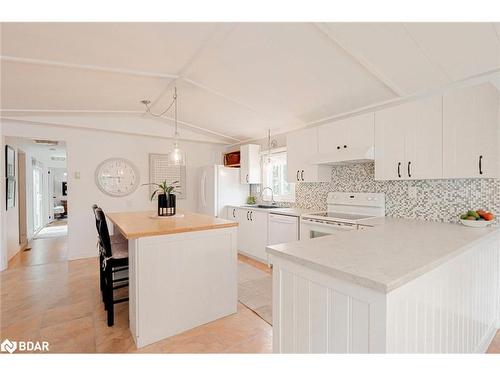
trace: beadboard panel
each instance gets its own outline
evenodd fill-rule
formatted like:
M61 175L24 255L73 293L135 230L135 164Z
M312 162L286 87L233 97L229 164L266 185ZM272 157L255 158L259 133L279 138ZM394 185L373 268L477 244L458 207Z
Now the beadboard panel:
M274 312L273 321L274 353L354 353L383 352L385 348L385 295L335 279L323 275L282 259L273 258L273 302Z
M498 326L499 320L499 277L500 263L498 238L480 243L449 262L389 293L387 299L387 351L394 353L468 353L485 352Z
M237 309L237 227L231 227L193 232L187 232L168 235L145 237L129 240L130 250L129 278L131 285L129 296L130 314L130 328L137 347L142 347L198 326L235 313Z
M386 294L337 279L274 255L271 260L273 264L273 348L275 353L479 353L486 351L500 323L500 240L495 237L481 241L448 262Z

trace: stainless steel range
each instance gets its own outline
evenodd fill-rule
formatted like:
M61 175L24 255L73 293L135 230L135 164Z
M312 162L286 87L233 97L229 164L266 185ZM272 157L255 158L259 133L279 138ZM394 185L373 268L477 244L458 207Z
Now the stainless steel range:
M301 240L319 237L333 234L337 231L341 231L362 229L371 226L366 220L385 216L385 193L360 193L330 192L327 198L327 211L307 214L301 216Z

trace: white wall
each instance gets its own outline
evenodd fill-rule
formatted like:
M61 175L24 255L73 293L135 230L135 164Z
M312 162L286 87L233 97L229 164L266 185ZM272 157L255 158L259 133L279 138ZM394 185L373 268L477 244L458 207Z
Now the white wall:
M0 140L2 147L0 154L0 169L1 173L0 192L0 271L6 269L8 261L7 252L6 230L5 219L5 191L4 152L4 147L3 126L1 118L0 120Z
M43 164L42 172L43 176L42 226L49 222L48 169L48 161L43 152L37 152L36 148L26 147L26 141L20 138L5 136L4 143L14 148L15 152L16 180L15 206L5 211L6 230L5 237L6 235L7 257L9 260L20 251L19 236L19 172L18 174L19 163L18 154L19 150L23 151L26 156L26 199L27 237L29 241L34 235L33 218L33 175L32 158Z
M166 153L171 149L172 141L164 138L114 133L110 132L70 128L54 125L42 125L17 121L4 120L3 134L11 136L57 140L65 141L67 149L68 193L68 247L70 259L96 256L95 241L95 226L91 208L92 204L96 203L106 211L131 211L155 209L155 202L149 202L148 187L140 187L132 194L123 198L116 198L105 195L96 186L94 180L95 170L99 163L108 158L115 157L123 157L134 163L139 170L141 183L148 183L149 176L148 153ZM178 202L179 208L196 212L198 202L197 175L197 168L201 166L220 163L223 145L185 141L180 143L187 155L187 172L186 179L187 191L186 198ZM76 172L80 174L79 180L75 176ZM8 225L18 225L9 221Z

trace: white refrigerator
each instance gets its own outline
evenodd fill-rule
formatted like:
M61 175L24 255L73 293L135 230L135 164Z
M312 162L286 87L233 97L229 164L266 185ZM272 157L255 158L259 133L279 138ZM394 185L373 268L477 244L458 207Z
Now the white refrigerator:
M204 214L222 218L226 218L226 205L236 205L245 204L247 198L249 194L249 185L241 184L240 179L240 169L225 167L222 165L212 165L214 166L201 167L199 171L198 183L199 189L198 212Z

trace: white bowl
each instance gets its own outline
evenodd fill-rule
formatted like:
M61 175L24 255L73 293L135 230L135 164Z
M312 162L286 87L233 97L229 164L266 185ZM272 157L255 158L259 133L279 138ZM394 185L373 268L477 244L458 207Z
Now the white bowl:
M464 225L470 227L479 228L483 228L488 226L494 221L478 220L470 220L460 219L460 222Z

